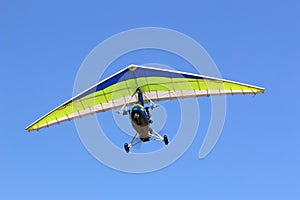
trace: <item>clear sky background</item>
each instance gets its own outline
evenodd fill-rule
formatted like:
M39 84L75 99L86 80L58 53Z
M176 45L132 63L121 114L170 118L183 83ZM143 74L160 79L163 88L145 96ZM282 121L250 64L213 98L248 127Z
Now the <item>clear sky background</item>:
M0 199L6 200L15 199L119 199L123 198L158 199L300 199L300 193L300 111L299 102L300 6L299 1L253 1L249 2L235 1L187 1L179 4L172 1L111 1L104 3L97 1L22 1L0 0L0 82L1 86L0 149ZM235 96L227 98L227 117L221 137L213 151L203 160L198 160L198 152L207 128L210 115L210 99L198 99L201 106L201 119L198 133L193 143L180 159L166 168L155 172L144 174L129 174L113 170L103 165L91 156L80 141L73 122L69 122L43 130L39 133L26 133L25 127L42 115L71 97L76 74L83 60L95 46L112 35L129 29L147 26L155 26L169 28L179 31L193 38L207 50L217 65L224 78L266 87L266 94L255 96ZM169 65L179 70L194 72L192 68L181 65L182 61L163 54L149 52L148 56L130 56L120 59L105 75L113 73L131 63L141 64L158 62ZM114 138L114 142L122 148L122 144L128 140L114 124L113 120L108 117L104 123L112 123L110 131L114 134L120 134L120 138ZM168 121L165 130L170 138L174 137L173 129ZM171 113L177 108L175 103L173 107L164 101L166 112ZM140 145L135 151L145 151L151 143Z

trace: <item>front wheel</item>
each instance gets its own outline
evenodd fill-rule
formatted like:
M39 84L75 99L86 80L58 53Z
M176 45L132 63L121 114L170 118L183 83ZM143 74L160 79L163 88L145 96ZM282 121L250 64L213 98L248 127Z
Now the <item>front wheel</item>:
M164 134L163 140L166 146L167 144L168 146L169 140L168 142L168 137L165 135Z

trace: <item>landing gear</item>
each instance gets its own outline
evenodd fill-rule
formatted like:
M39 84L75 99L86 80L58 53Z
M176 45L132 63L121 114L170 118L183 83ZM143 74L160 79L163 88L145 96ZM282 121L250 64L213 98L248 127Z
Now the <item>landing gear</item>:
M124 147L124 148L127 154L129 152L130 148L127 142L126 144L125 142Z
M138 135L138 134L137 132L129 144L127 143L124 144L124 148L127 154L128 153L129 153L131 147L135 146L136 145L141 142L143 141L141 139L137 137Z
M124 144L124 148L126 153L129 153L131 147L132 147L142 142L147 142L151 140L155 140L159 141L164 142L165 145L168 145L169 141L167 136L166 135L162 136L157 132L150 128L149 131L149 137L145 137L145 138L138 137L138 133L135 134L135 135L129 144L127 143Z
M168 142L168 138L165 134L163 137L163 142L164 140L165 145L168 145L169 141Z

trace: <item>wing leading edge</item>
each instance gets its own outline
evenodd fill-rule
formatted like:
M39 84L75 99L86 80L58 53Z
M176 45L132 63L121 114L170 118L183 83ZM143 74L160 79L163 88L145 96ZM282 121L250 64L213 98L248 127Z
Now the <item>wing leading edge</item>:
M131 98L131 96L138 86L152 101L169 100L179 98L183 98L218 95L253 94L264 93L264 88L236 82L195 74L171 70L135 65L131 65L126 68L103 80L54 109L27 127L26 130L31 131L36 130L66 121L85 116L114 109L122 106L125 104L131 105L138 101L136 97Z

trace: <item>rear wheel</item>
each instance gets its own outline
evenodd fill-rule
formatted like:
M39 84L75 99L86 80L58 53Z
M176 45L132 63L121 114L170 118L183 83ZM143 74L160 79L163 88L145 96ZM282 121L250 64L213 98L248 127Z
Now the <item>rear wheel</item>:
M126 152L127 153L128 153L130 149L128 143L126 143L124 144L124 148Z
M163 140L166 146L167 144L168 146L169 140L168 142L168 137L165 135L164 134Z

